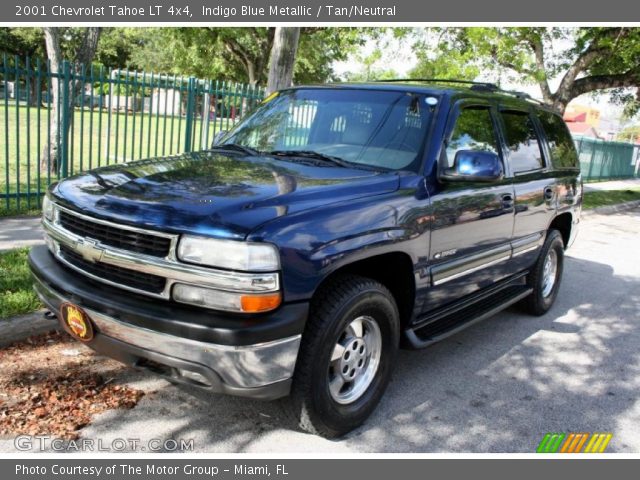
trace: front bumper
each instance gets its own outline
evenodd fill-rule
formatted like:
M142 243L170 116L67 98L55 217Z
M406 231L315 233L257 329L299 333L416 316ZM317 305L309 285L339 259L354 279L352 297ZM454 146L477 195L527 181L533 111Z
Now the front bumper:
M52 312L57 313L64 302L71 302L83 308L94 324L95 336L87 345L100 353L135 367L150 370L174 381L193 385L221 393L265 399L273 399L286 396L289 392L302 332L308 311L308 305L303 303L286 305L271 313L252 317L219 314L202 309L178 306L167 302L159 302L93 283L85 277L62 266L43 245L32 249L29 256L29 263L35 280L34 287L38 295Z

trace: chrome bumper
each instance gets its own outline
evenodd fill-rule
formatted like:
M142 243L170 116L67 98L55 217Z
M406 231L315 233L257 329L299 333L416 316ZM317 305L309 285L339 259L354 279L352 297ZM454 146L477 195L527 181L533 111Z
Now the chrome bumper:
M93 309L83 308L96 327L96 337L87 345L104 354L118 359L138 359L139 361L126 361L138 367L143 367L150 361L155 366L154 371L175 380L207 388L216 392L267 399L283 396L288 393L300 344L301 334L279 340L244 346L229 346L197 341L131 325ZM34 287L39 297L56 314L61 304L69 300L35 276ZM167 367L165 373L158 371L158 365Z

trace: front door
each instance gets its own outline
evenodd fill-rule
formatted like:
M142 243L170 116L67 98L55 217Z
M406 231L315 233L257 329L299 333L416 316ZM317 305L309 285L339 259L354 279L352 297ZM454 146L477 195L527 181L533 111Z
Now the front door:
M510 178L492 182L465 182L459 181L442 183L439 191L432 196L432 226L430 256L430 269L432 285L426 296L423 310L429 310L461 298L506 277L509 273L508 265L511 252L510 242L514 223L514 190ZM456 152L460 150L478 150L491 151L503 157L496 131L496 112L490 104L475 103L459 105L454 111L449 134L442 151L440 169L452 167Z

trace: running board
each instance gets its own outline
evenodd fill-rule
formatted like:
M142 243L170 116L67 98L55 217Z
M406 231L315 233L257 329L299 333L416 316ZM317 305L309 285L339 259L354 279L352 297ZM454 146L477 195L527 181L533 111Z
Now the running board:
M411 348L423 348L440 341L480 321L492 316L526 297L532 293L533 289L525 285L511 285L502 288L490 295L484 295L474 301L465 301L438 314L429 316L410 329L405 331L405 338Z

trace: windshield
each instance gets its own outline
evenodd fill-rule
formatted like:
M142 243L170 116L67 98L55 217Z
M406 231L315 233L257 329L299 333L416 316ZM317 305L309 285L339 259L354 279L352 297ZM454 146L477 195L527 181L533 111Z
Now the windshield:
M354 164L397 170L416 170L420 162L420 156L431 117L431 108L422 95L399 92L351 89L310 89L286 90L269 99L230 132L221 143L243 146L265 153L275 152L279 155L295 156L296 151L307 154L316 153Z

